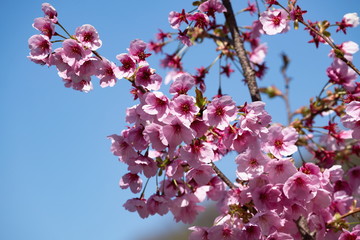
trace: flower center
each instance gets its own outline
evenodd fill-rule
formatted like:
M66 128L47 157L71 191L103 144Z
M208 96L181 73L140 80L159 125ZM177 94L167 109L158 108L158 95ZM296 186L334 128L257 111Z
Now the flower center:
M274 16L272 19L272 21L275 26L279 26L281 22L281 20L280 13L278 16Z
M275 147L275 148L280 149L282 147L283 143L283 141L279 139L277 139L277 141L276 139L274 143Z
M215 115L219 116L223 116L225 112L223 108L221 107L217 107L215 111Z
M84 34L83 40L86 42L91 42L93 40L93 36L92 33L88 32Z
M182 112L186 114L190 112L190 105L187 103L185 103L181 106Z

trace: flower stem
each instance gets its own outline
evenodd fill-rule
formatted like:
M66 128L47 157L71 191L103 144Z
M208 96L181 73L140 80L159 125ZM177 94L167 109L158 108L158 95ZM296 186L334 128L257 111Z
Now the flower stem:
M55 23L61 28L62 28L65 33L71 38L73 38L68 32L60 23L60 22Z

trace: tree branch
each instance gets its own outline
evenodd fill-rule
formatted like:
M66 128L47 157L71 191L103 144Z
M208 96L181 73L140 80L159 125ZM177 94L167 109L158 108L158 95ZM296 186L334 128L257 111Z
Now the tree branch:
M244 46L244 43L240 35L233 10L230 0L223 0L224 7L228 10L224 13L227 25L231 33L232 38L235 51L240 63L243 70L243 74L247 83L248 87L251 97L252 101L261 101L260 91L257 85L255 73L251 65Z

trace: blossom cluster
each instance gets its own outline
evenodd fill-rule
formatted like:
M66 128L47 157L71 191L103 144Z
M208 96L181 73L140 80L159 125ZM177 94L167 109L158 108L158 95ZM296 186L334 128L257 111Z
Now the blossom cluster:
M95 76L99 78L101 87L114 86L116 82L116 76L120 75L115 64L105 58L98 55L96 50L100 48L102 43L95 28L89 24L86 24L77 28L74 35L70 35L65 29L66 34L69 34L68 38L55 31L56 26L64 30L57 17L57 12L54 7L47 3L43 3L42 8L44 13L44 17L35 18L33 27L41 32L29 38L28 42L30 50L30 54L29 59L38 64L52 66L56 66L59 75L64 82L65 86L77 90L87 92L93 89L90 77ZM61 42L62 46L53 50L53 44L57 42ZM60 40L52 40L54 37L60 37Z
M112 143L111 150L127 168L128 172L121 177L119 184L122 189L127 189L140 196L127 200L124 206L127 210L138 213L142 219L155 214L164 215L171 211L176 222L192 223L200 212L206 210L202 203L207 200L215 201L220 214L211 227L191 227L190 240L247 239L271 240L280 239L358 239L360 235L360 224L351 228L344 218L360 211L360 167L351 161L350 156L360 156L360 87L356 80L358 74L350 63L359 48L355 42L349 41L333 46L329 56L333 58L332 64L326 71L330 84L336 85L333 91L328 91L326 97L312 100L308 108L304 107L294 113L302 116L287 126L272 122L263 102L259 101L239 105L228 95L219 94L209 99L205 97L205 77L210 68L199 67L195 76L183 70L181 62L181 47L173 54L168 54L162 62L162 67L168 67L174 70L166 79L172 79L168 94L161 91L163 79L147 62L147 48L159 53L171 34L161 31L157 35L157 42L146 43L140 39L132 40L127 52L117 55L119 66L101 56L97 51L102 44L96 29L88 24L77 28L74 35L69 35L58 20L56 11L50 4L44 3L42 7L45 17L35 19L33 27L41 32L29 38L30 59L36 63L50 66L55 65L66 87L87 92L92 89L91 76L99 77L101 87L114 86L118 79L127 79L132 86L131 94L138 103L126 110L126 120L128 127L120 133L108 136ZM250 44L249 61L258 78L263 78L266 67L264 61L268 46L260 40L262 34L273 35L290 31L290 22L303 23L316 44L329 41L326 29L330 26L325 22L318 24L304 21L303 16L306 12L291 0L287 8L281 6L278 1L266 0L266 8L245 32L241 34L243 41ZM214 40L221 57L233 62L236 55L232 41L226 40L228 33L227 27L216 22L216 14L228 12L220 0L199 1L196 11L169 12L170 27L178 31L178 39L185 48L190 47L196 40L208 37ZM235 164L236 181L232 182L214 165L231 152L236 153ZM358 14L352 13L344 16L336 31L346 33L346 28L359 26ZM326 114L337 113L325 126L317 127L323 130L318 138L313 137L315 117ZM294 161L300 147L304 148L315 157L312 162ZM229 77L233 70L227 62L220 73ZM242 12L256 13L256 6L250 3ZM149 194L149 180L155 179L155 192ZM55 31L55 26L64 30L68 38ZM62 46L53 50L51 45L60 41ZM285 96L280 91L273 96ZM61 40L51 40L58 36ZM185 30L179 29L186 24Z

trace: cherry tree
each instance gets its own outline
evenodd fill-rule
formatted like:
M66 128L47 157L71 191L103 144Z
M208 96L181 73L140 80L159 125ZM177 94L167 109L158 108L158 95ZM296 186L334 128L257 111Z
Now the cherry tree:
M360 183L360 168L357 164L360 154L360 85L356 80L360 72L353 62L353 56L360 48L353 40L335 44L331 34L347 34L360 24L357 13L347 13L337 22L306 20L307 9L301 9L301 1L248 1L247 7L235 12L229 0L193 1L193 10L176 9L168 14L169 31L159 30L154 41L146 42L137 38L130 42L127 52L116 55L117 62L112 62L100 53L102 42L96 29L90 24L79 26L72 35L62 24L56 8L46 2L42 4L43 17L35 18L33 26L39 33L29 38L30 60L38 64L56 67L65 87L84 92L91 92L96 76L102 88L124 83L126 79L131 87L130 95L138 103L126 109L125 117L128 127L119 133L108 136L111 143L111 151L128 168L120 180L120 187L131 191L135 195L122 205L129 211L136 212L142 219L156 214L163 215L171 213L176 222L193 223L197 215L206 209L201 203L207 200L216 202L219 214L211 227L192 226L190 239L216 240L221 239L360 239L359 211ZM325 71L328 79L319 95L310 99L310 103L292 112L289 106L289 78L286 73L289 59L284 53L281 71L286 85L284 93L275 86L258 87L258 81L266 78L267 65L265 59L269 47L261 40L266 36L285 34L292 28L303 29L314 49L327 44L332 62ZM224 94L220 80L216 96L206 95L208 77L215 63L219 63L218 76L232 78L235 72L240 73L250 95L251 102L236 103L231 95ZM194 72L187 72L183 66L184 54L192 51L192 46L202 44L205 40L215 43L216 59L208 66L194 66ZM287 126L272 122L272 117L267 111L261 93L271 98L281 98L285 102L288 121ZM237 180L232 181L216 165L230 153L236 153L234 174ZM148 60L153 54L164 55L160 65L169 70L167 76L161 76L150 65ZM237 14L251 14L254 21L248 26L240 26L237 22ZM307 162L300 152L308 152L312 157ZM178 46L169 51L167 47L172 44ZM154 186L150 187L150 179L155 179ZM163 91L168 84L168 92Z

